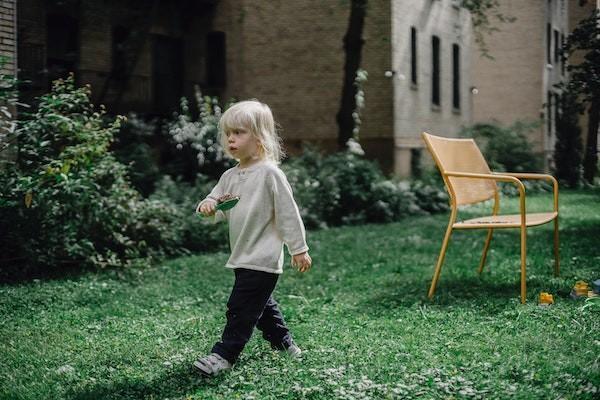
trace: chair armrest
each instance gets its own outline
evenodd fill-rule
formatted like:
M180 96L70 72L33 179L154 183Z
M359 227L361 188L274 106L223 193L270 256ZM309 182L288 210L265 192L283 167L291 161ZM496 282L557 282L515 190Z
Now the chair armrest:
M516 177L505 174L493 173L492 174L474 173L462 172L450 171L443 173L448 176L457 177L479 179L484 179L500 181L509 182L514 183L518 187L520 192L525 192L525 188L522 182Z
M547 180L552 182L553 187L554 207L554 211L558 213L558 182L553 176L548 174L530 173L513 173L509 172L495 173L493 171L493 174L509 176L515 177L521 179Z
M492 173L493 174L473 173L450 171L448 171L443 174L450 177L470 178L475 179L484 179L507 182L514 183L517 187L519 191L520 206L521 224L521 228L524 229L526 220L525 217L526 213L525 196L525 188L522 182L516 177L504 174Z

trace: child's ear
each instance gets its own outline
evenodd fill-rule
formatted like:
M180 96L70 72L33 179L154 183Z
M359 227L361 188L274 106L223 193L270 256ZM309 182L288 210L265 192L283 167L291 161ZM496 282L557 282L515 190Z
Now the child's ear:
M260 156L264 156L266 152L263 143L260 141L258 141L257 145L258 149L258 152Z

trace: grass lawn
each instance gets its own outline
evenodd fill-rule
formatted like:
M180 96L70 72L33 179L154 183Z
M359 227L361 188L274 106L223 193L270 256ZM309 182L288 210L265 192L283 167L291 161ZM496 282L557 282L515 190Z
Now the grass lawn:
M500 398L597 399L600 395L600 306L583 308L585 301L569 299L570 289L579 278L589 282L600 278L600 191L562 192L561 197L561 277L553 277L552 226L548 225L528 230L528 303L519 303L519 231L496 231L485 272L479 277L476 270L485 236L484 230L458 232L453 235L434 301L427 300L426 294L448 218L447 214L407 218L399 223L338 228L307 233L315 266L305 275L286 269L275 293L298 344L305 352L300 362L275 352L256 333L232 371L209 381L192 372L191 363L209 350L224 326L225 306L233 280L232 272L222 267L228 255L224 253L190 256L133 271L92 274L0 287L0 397L8 399L212 399ZM533 211L551 208L551 195L533 195L527 206ZM556 304L549 307L538 307L536 299L541 290L555 294ZM465 214L474 214L478 209L467 209ZM506 209L516 210L513 200Z

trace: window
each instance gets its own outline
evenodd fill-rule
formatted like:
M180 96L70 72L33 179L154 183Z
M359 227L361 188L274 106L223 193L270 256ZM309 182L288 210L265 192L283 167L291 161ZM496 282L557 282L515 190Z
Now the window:
M554 32L554 63L556 64L560 62L560 35L559 31L555 29Z
M225 36L224 32L215 31L207 33L207 86L214 88L223 88L226 84L226 59Z
M547 63L551 65L551 48L552 50L551 43L551 39L552 31L551 24L547 22L546 39L547 43L546 44Z
M552 92L548 90L547 95L547 101L546 105L547 111L546 120L547 118L547 135L550 136L552 135L552 130L553 126L552 121Z
M561 46L560 55L561 75L563 75L565 74L565 70L566 58L565 60L563 53L562 55L562 50L564 46L565 42L565 38L563 33L561 33L560 36L560 40Z
M49 85L53 80L66 77L71 72L75 72L77 66L79 46L78 38L79 34L78 20L68 15L58 14L49 14L47 17L47 47L46 62L48 71Z
M122 26L114 26L112 33L112 69L113 77L118 80L123 80L126 78L128 71L128 53L128 41L131 33L129 28Z
M417 32L415 27L411 27L411 59L410 57L411 63L411 83L416 86L418 82L417 71Z
M162 35L154 35L153 52L153 91L155 112L163 114L172 111L178 107L180 99L183 93L183 73L184 69L183 60L183 45L182 40Z
M461 104L460 103L460 48L458 44L453 44L452 49L453 47L453 104L453 109L460 109Z
M440 104L440 39L436 36L432 36L432 104L439 106Z

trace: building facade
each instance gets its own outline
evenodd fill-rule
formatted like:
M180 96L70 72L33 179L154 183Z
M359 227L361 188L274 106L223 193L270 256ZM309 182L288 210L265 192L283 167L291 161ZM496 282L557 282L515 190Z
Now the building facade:
M15 1L3 1L1 52L18 53L19 78L29 82L22 92L26 103L48 90L52 80L74 71L78 84L92 84L93 102L105 104L112 113L136 112L163 116L178 108L180 96L192 97L195 84L206 94L219 96L221 100L257 98L271 106L278 121L288 154L298 153L307 142L329 151L336 150L338 131L336 119L341 99L345 55L343 43L349 21L350 1L218 0L135 0L124 2L113 0L20 0L16 23L17 48L7 23L15 20L11 8ZM555 134L556 84L566 78L565 67L559 56L559 46L576 23L598 5L594 0L500 0L500 13L517 18L513 23L497 23L497 31L485 37L492 59L483 57L474 41L470 15L461 6L461 0L369 0L364 26L361 68L368 72L360 139L368 157L399 176L409 176L426 157L420 135L421 131L455 137L461 128L475 123L499 123L507 126L519 120L539 123L530 138L538 152L544 154L549 167Z
M128 111L164 115L178 108L180 95L192 98L195 84L206 94L219 96L223 100L256 98L270 105L280 126L288 152L295 154L308 142L330 151L337 147L336 114L339 108L342 89L344 57L343 40L348 24L350 3L337 1L189 0L162 1L70 0L57 1L21 0L18 18L20 78L30 82L24 91L25 103L47 91L52 80L74 71L77 84L92 84L93 102L105 104L110 112L123 113ZM393 87L384 75L391 67L391 26L388 0L370 0L365 22L362 67L370 73L364 86L367 94L360 139L369 156L389 170L393 163L393 118L392 107Z
M464 126L470 124L472 111L471 86L471 60L472 44L470 14L460 6L459 1L446 0L414 2L391 1L393 39L394 131L394 173L400 176L410 176L420 162L424 144L421 138L421 132L425 131L442 136L453 136Z
M498 31L488 36L487 40L493 59L487 59L475 53L473 63L473 84L477 92L473 101L473 123L499 123L506 126L519 121L537 123L537 127L530 134L529 138L534 147L534 151L543 155L546 168L550 165L555 141L555 123L557 96L556 85L567 79L566 66L561 60L560 49L568 32L568 15L569 11L567 0L528 1L518 0L503 0L499 12L517 18L514 22L497 25Z

